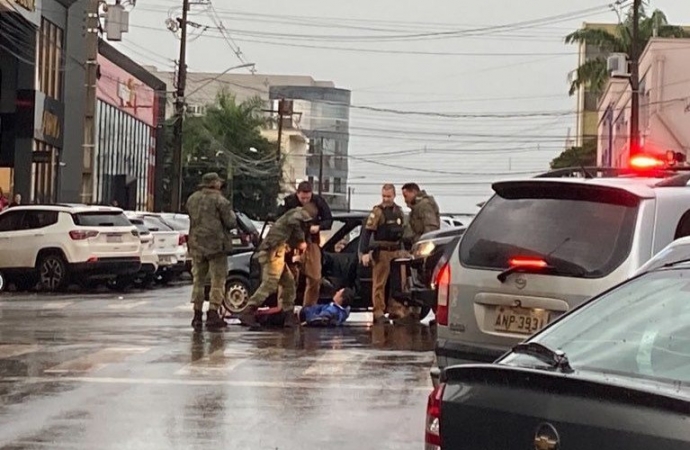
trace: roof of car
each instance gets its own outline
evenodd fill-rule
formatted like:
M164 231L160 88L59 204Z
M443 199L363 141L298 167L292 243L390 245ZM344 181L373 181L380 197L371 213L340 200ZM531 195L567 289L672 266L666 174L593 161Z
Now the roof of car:
M25 210L33 210L38 209L42 210L66 212L72 213L99 212L106 212L121 213L123 212L121 208L105 206L78 204L55 204L37 205L31 204L33 205L19 205L8 209L8 211Z
M662 186L664 179L643 177L609 177L591 178L567 177L565 178L524 178L513 180L506 180L497 182L493 184L495 186L510 183L518 183L522 182L529 183L555 183L589 185L603 186L621 189L631 193L636 196L642 198L653 198L657 196L658 192L657 187ZM690 190L687 191L690 195Z

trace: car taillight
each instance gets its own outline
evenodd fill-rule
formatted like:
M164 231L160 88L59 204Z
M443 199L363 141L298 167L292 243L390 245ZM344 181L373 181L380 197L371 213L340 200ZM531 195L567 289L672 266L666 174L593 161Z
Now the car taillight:
M437 301L436 320L439 325L448 326L448 311L450 290L451 274L450 265L446 262L439 270L436 276L435 283L437 287Z
M179 237L178 242L178 246L181 246L187 243L187 236L181 234Z
M548 267L547 262L540 258L520 257L514 257L509 260L510 267L519 267L540 268L544 268Z
M69 232L69 235L72 240L83 240L91 238L98 236L99 232L92 230L73 230Z
M441 408L445 384L441 383L431 392L428 398L426 418L425 435L425 450L441 450L441 431L440 427L441 415Z

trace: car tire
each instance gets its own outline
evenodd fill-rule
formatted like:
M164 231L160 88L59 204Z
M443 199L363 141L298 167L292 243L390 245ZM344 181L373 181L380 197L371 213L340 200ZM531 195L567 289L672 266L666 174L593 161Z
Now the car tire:
M119 277L112 279L108 280L106 283L107 288L113 291L120 292L124 292L130 289L134 282L133 278L129 277L121 276L123 277Z
M39 280L42 288L50 292L54 292L59 291L65 287L67 283L69 275L67 265L63 257L56 253L49 253L41 256L38 263Z
M235 314L243 310L246 306L250 296L249 293L249 281L246 277L239 275L231 275L226 282L226 289L223 304L224 308L230 313Z

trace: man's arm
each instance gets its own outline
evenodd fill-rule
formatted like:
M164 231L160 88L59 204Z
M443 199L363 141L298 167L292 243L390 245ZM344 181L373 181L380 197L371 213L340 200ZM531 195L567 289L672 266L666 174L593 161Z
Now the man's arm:
M332 212L328 204L323 197L316 195L314 197L316 205L318 209L320 224L320 230L331 230L333 221L332 216Z
M237 219L230 202L222 196L220 203L218 207L221 220L225 229L228 230L235 229L237 226Z
M365 224L362 229L360 240L359 250L361 254L368 254L371 250L371 239L374 233L377 229L379 225L381 218L381 210L377 207L375 207L367 218Z
M429 202L424 202L418 206L420 207L419 215L423 218L424 230L422 234L440 229L440 218L435 209L433 205Z

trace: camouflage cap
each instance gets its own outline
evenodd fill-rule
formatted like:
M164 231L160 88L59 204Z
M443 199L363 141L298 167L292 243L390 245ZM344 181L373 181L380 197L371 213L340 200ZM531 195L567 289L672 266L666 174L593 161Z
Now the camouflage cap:
M301 219L306 222L313 221L317 217L318 213L318 208L312 203L308 203L301 207Z
M202 176L200 186L205 187L209 187L213 185L214 183L219 182L224 182L224 181L217 173L213 172L209 173L207 173L203 175Z

